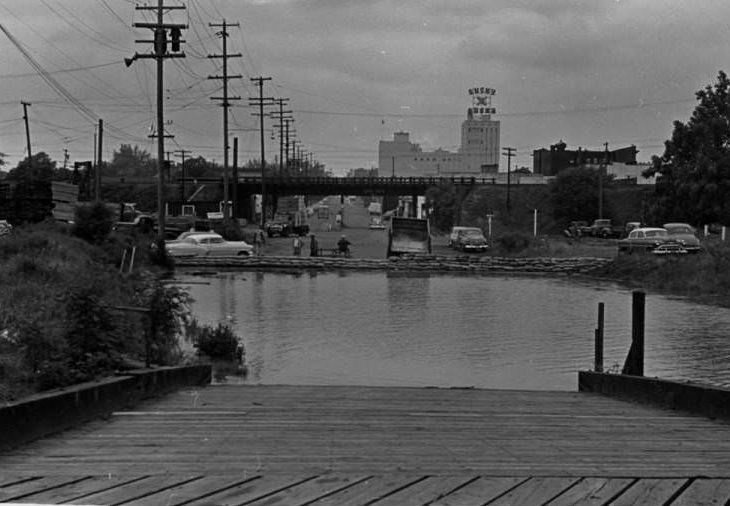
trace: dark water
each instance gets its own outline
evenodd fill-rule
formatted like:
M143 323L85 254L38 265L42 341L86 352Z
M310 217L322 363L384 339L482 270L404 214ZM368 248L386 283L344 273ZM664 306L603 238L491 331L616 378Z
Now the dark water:
M244 340L250 372L247 382L271 384L386 385L576 390L578 370L592 368L594 332L599 301L606 305L605 368L622 366L631 341L631 292L613 285L551 278L341 272L290 274L238 272L203 276L181 275L177 278L194 298L193 311L202 323L228 322ZM730 385L730 310L647 293L646 312L646 375Z

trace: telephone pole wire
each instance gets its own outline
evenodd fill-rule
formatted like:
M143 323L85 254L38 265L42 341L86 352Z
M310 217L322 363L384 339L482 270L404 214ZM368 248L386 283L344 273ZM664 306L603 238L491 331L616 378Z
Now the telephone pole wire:
M181 30L187 28L186 24L164 23L164 11L185 9L185 6L165 6L162 0L158 0L158 6L135 6L135 10L151 10L157 12L157 23L134 23L135 28L148 28L152 30L154 36L153 40L136 40L137 43L153 43L153 52L141 54L136 52L131 58L124 58L125 64L128 68L137 59L156 59L157 81L157 127L158 153L157 159L158 165L158 242L164 252L165 222L166 215L164 189L164 160L165 156L164 141L165 136L164 131L163 88L163 63L165 58L184 58L185 54L180 51L180 44L185 41L181 39ZM171 52L167 51L168 29L170 33Z
M511 147L503 147L504 152L503 155L507 157L508 161L507 180L507 190L506 207L509 214L511 209L510 196L510 191L511 183L510 179L511 173L511 159L515 154L516 149Z
M224 221L229 219L229 160L228 110L230 105L229 100L240 100L240 97L228 97L228 81L231 79L243 78L241 75L228 76L228 58L241 57L241 53L235 54L228 54L227 49L228 27L238 27L239 23L227 24L225 18L221 24L210 23L209 27L222 27L221 31L216 34L222 37L222 49L223 53L219 55L209 55L208 58L223 58L223 76L209 76L208 79L223 79L223 97L210 97L215 100L222 100L221 105L223 108L224 165L223 172L223 213Z
M249 98L249 105L259 105L260 129L260 133L261 141L260 145L261 151L261 190L262 194L261 199L261 228L265 228L266 210L266 191L265 180L266 172L265 149L264 113L264 106L273 105L274 98L263 98L263 87L264 81L269 81L271 77L260 77L249 78L253 82L259 87L259 96L256 98Z

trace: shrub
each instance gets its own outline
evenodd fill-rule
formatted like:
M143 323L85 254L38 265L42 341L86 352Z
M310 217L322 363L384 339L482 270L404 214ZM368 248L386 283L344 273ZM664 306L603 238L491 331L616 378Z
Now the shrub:
M207 325L201 327L194 323L193 327L193 343L199 354L207 357L212 360L225 360L243 362L243 346L239 339L230 327L224 324L219 324L215 327Z
M72 232L74 235L87 241L93 244L101 244L111 233L114 221L113 212L103 202L97 202L90 205L81 205L77 206L75 214L75 223Z
M511 232L513 233L508 233L501 236L496 239L496 243L500 250L506 253L518 253L528 248L531 244L532 240L530 236L517 232Z

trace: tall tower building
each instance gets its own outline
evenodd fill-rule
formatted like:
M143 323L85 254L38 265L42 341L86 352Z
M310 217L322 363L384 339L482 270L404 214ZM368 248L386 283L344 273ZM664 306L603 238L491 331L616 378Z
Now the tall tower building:
M467 110L467 119L462 123L461 132L461 144L460 151L462 155L463 171L468 173L483 174L498 173L500 150L500 122L490 118L496 111L492 105L492 98L496 92L494 88L482 87L469 89L469 94L472 98L472 105Z

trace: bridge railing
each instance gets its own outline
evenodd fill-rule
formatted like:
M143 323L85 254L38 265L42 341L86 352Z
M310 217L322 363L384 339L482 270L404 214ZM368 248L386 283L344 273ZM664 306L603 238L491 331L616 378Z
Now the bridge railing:
M375 185L379 186L388 185L421 185L436 186L445 184L460 185L496 185L496 177L421 177L317 177L283 176L265 177L265 182L272 184L313 185L346 186L356 185L360 186ZM246 176L237 178L239 183L248 184L260 184L261 176ZM200 182L201 178L196 180Z

